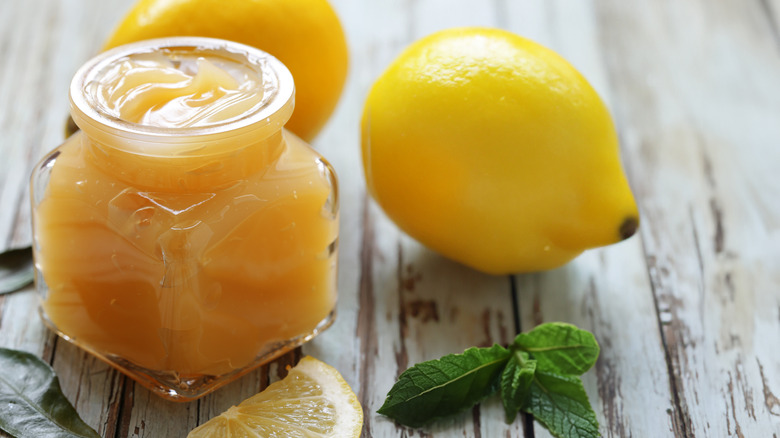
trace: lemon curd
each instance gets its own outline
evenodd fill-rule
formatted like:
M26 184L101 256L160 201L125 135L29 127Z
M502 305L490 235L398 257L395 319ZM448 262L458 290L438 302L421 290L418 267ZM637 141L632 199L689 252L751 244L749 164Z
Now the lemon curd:
M201 38L169 38L121 46L93 59L76 73L70 91L72 117L81 130L37 165L32 181L34 248L43 319L60 335L100 357L166 398L183 401L199 397L314 336L332 322L336 299L338 208L335 174L327 162L304 142L282 128L292 113L294 89L291 74L279 61L258 50L231 42Z

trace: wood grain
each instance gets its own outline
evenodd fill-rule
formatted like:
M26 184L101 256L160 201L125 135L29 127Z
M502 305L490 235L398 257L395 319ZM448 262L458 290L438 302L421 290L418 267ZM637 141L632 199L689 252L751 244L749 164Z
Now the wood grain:
M516 332L546 321L567 321L593 331L602 346L601 358L583 380L605 436L777 437L780 426L780 179L776 174L780 161L780 3L776 0L657 1L467 0L332 0L348 35L351 57L349 79L336 113L313 145L335 166L340 184L339 298L337 323L314 341L200 400L183 404L163 401L99 361L49 333L38 320L36 295L31 287L0 297L0 346L32 351L54 365L65 393L88 423L104 437L178 437L281 377L305 353L319 358L339 369L364 404L364 437L548 437L550 432L523 416L508 426L496 397L469 411L420 430L404 428L375 413L395 379L407 366L473 346L510 343ZM361 167L359 122L364 99L373 81L407 44L438 29L468 25L498 26L529 37L561 53L581 71L601 95L614 115L621 140L623 161L640 206L642 221L639 235L612 247L588 251L565 267L542 273L499 277L480 274L432 253L398 230L366 193ZM68 84L77 67L95 53L131 0L0 1L0 154L0 250L30 245L26 182L34 161L61 142Z
M780 114L780 65L771 17L766 17L761 2L720 1L703 3L667 2L628 6L621 2L605 2L599 12L599 21L607 25L601 40L608 54L607 62L616 96L616 116L623 133L626 160L646 219L641 234L670 373L674 408L674 430L678 436L769 436L769 431L780 431L780 419L761 388L776 393L778 380L767 380L760 367L767 363L775 364L771 379L777 377L780 350L772 346L777 345L779 298L776 289L780 268L777 202L780 182L771 176L780 160L777 148L780 126L770 120Z

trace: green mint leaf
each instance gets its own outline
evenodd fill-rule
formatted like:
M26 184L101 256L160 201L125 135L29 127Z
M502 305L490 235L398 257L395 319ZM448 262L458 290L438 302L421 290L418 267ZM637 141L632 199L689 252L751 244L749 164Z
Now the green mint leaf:
M509 350L498 345L487 348L472 348L465 350L463 354L453 354L445 356L438 360L433 360L420 363L404 371L389 392L385 402L378 412L391 418L401 424L413 427L419 427L433 420L454 414L469 408L498 389L501 373L511 354Z
M36 356L22 351L0 348L0 412L0 429L17 438L100 438L100 436L81 419L75 409L66 398L61 391L58 379L51 367Z
M560 438L587 438L600 437L599 426L596 416L590 405L586 392L579 377L558 375L538 370L529 389L529 395L523 410L531 414L550 431L553 436Z
M524 404L529 393L529 388L533 380L536 367L536 361L529 358L528 352L514 351L505 368L502 374L501 381L501 395L506 415L507 424L513 422L517 413Z
M574 325L562 323L546 323L538 326L529 332L518 334L513 344L521 350L530 353L533 358L537 360L537 369L559 374L579 376L591 368L598 358L599 352L599 346L593 335L589 332L578 328Z

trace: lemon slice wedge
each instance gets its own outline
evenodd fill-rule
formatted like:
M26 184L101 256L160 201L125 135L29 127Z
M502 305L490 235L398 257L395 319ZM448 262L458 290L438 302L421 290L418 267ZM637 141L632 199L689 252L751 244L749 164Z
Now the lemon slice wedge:
M186 438L230 438L299 437L303 438L336 437L343 438L360 437L363 419L362 408L356 396L347 383L336 369L307 355L288 373L287 377L270 385L263 391L247 399L191 431Z

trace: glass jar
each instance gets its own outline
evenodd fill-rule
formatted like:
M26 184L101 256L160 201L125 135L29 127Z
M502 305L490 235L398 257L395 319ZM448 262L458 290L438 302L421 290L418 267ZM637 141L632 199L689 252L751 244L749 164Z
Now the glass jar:
M278 60L256 49L229 41L189 37L152 40L115 48L91 60L76 73L70 88L71 116L81 129L36 165L32 178L33 231L37 289L41 297L41 314L46 324L63 338L92 353L165 398L187 401L201 396L312 338L333 322L336 299L338 208L336 176L330 165L307 144L283 128L293 111L294 88L292 75Z

